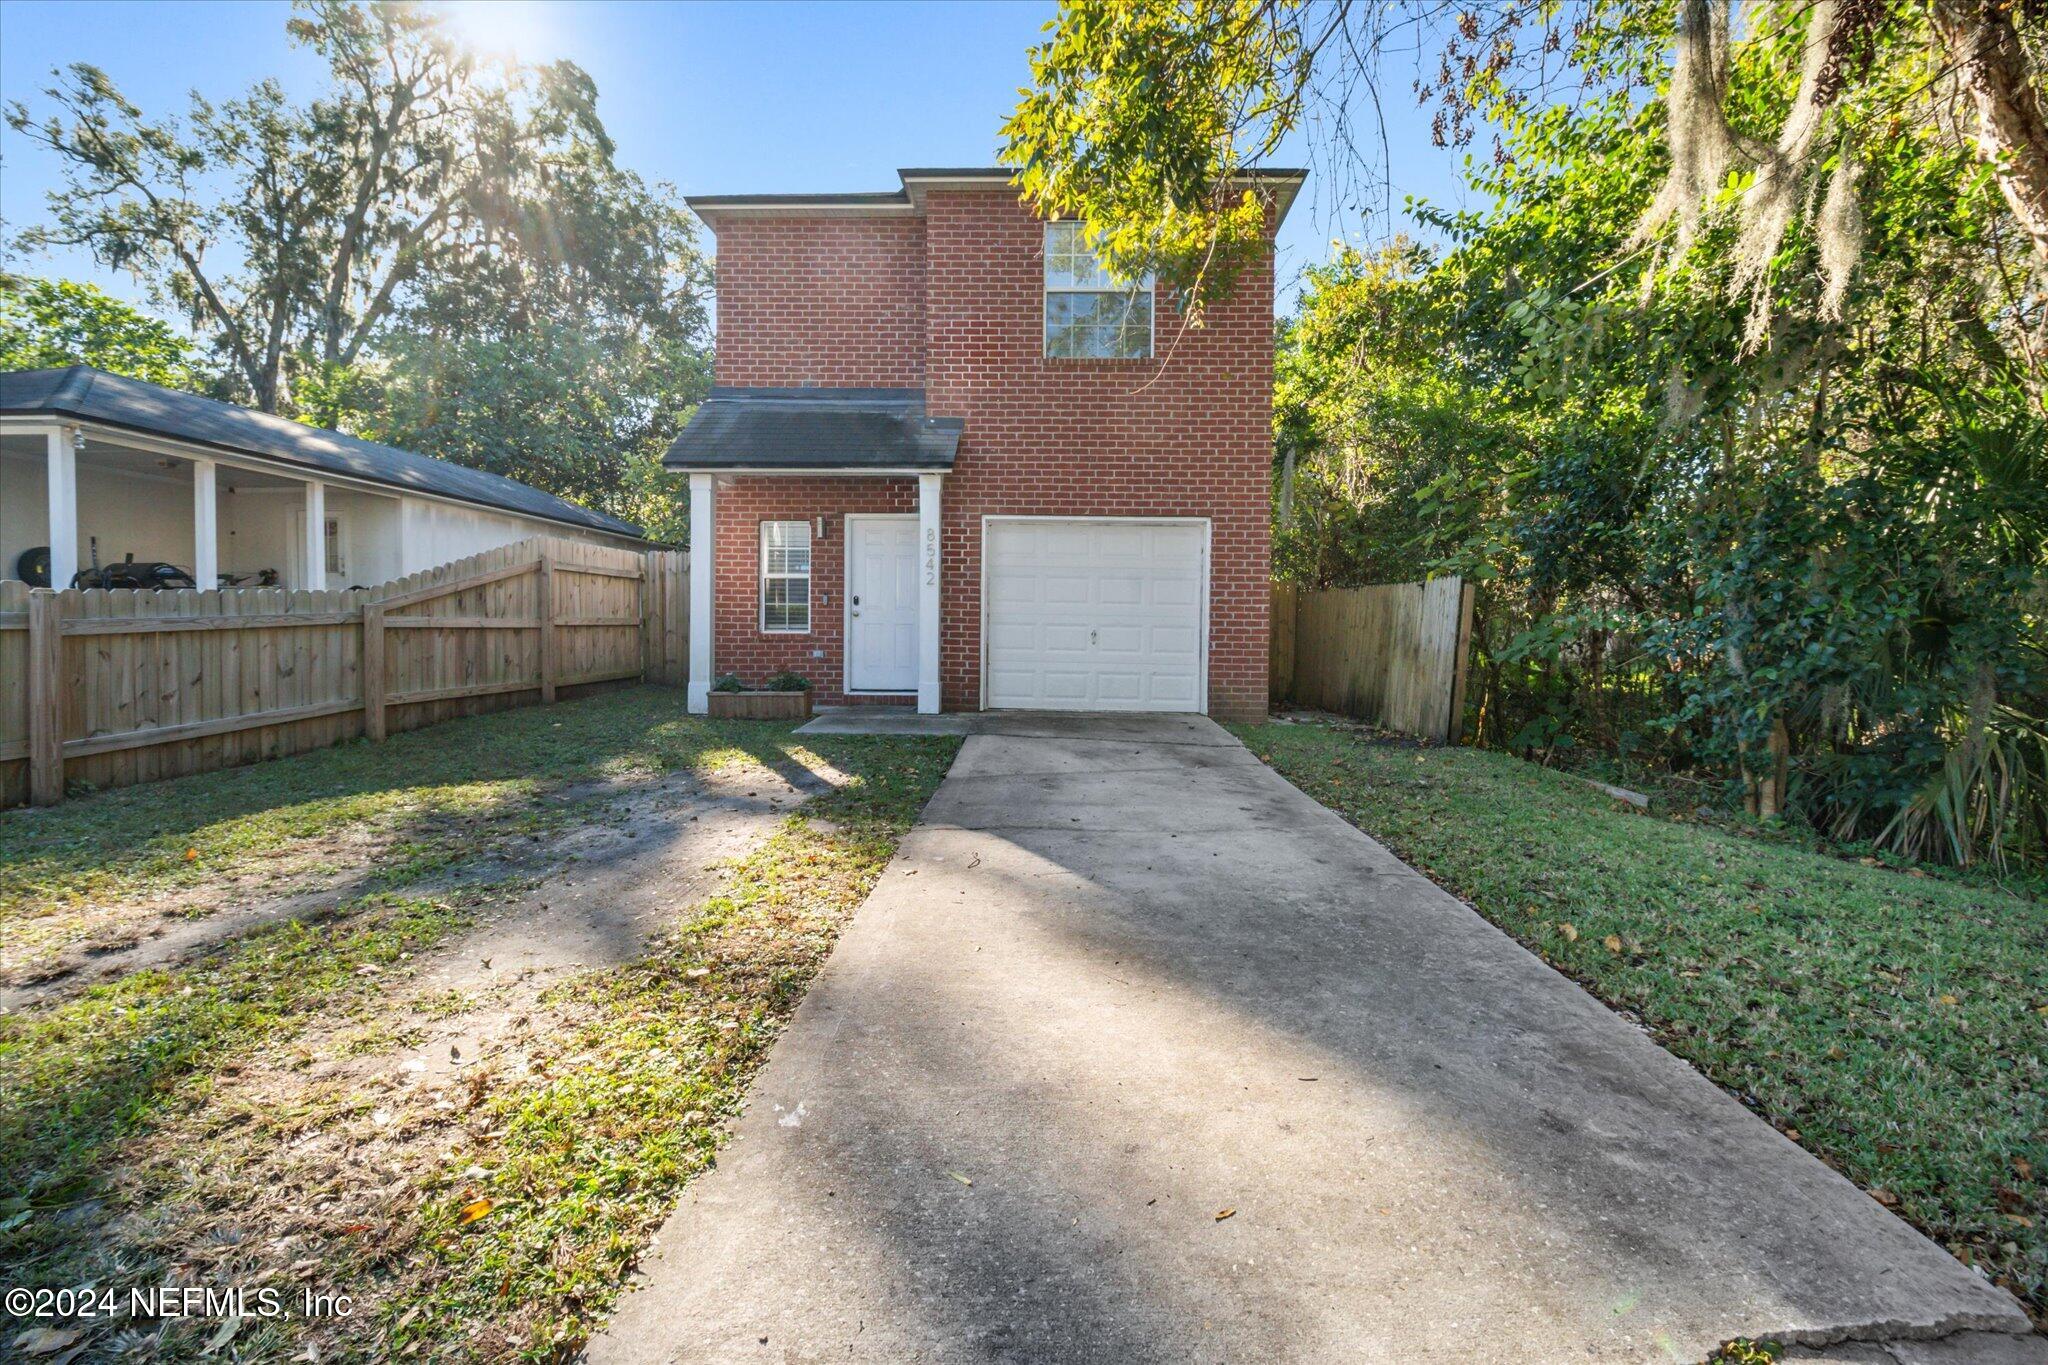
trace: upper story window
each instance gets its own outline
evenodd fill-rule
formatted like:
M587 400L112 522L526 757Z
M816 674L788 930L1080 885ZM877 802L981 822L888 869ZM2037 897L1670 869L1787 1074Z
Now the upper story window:
M761 525L761 601L762 631L769 633L807 633L810 627L811 525L808 521L764 521Z
M1044 327L1046 356L1054 358L1127 360L1151 358L1153 350L1153 281L1149 275L1130 288L1119 287L1089 248L1079 221L1059 221L1045 225Z

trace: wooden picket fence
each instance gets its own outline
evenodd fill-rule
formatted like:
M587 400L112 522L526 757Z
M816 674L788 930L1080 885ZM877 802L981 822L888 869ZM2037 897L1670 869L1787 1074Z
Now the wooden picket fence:
M167 592L33 589L0 580L0 806L61 801L68 785L118 786L205 771L536 702L635 679L683 685L687 658L687 559L676 552L637 552L542 536L369 589L323 592L271 589Z
M1460 738L1473 612L1473 587L1456 576L1422 582L1324 590L1303 589L1293 584L1273 584L1270 647L1270 688L1273 699L1357 717L1391 730L1452 744Z

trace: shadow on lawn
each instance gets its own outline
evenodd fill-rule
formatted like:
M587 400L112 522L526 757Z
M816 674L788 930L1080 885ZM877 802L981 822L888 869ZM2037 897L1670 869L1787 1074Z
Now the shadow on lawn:
M205 1101L204 1079L257 1047L290 1036L316 1012L363 1007L390 989L378 976L439 945L472 921L463 904L519 870L508 864L450 889L444 863L433 866L434 894L379 865L326 894L333 905L227 937L183 966L142 970L60 1001L0 1019L0 1191L0 1260L30 1272L34 1282L68 1282L104 1268L87 1265L101 1221L95 1202L124 1142L151 1134L185 1104ZM866 797L831 815L858 838L898 794L917 789L917 764L890 764L886 742L834 737L807 744L778 724L709 721L685 715L679 692L636 689L561 707L495 714L410 733L379 746L357 744L241 769L88 797L19 822L0 822L0 882L25 865L46 882L88 887L204 841L206 831L281 810L318 810L349 798L400 792L475 794L479 784L512 784L476 827L485 836L559 797L554 813L569 819L601 817L603 805L664 774L751 759L813 793L822 787L806 749L842 766L860 780ZM401 839L449 815L443 803L413 809L395 828ZM271 832L280 848L333 827L311 819L311 835L287 826Z
M175 885L197 883L216 873L217 857L282 852L303 841L339 833L368 821L383 821L397 846L447 832L449 824L484 823L523 810L530 800L594 779L713 766L745 755L769 767L787 767L800 745L785 726L747 722L714 722L686 716L683 693L669 688L635 688L559 706L502 712L411 731L378 745L358 742L234 769L91 794L56 808L0 814L0 917L21 912L29 901L55 902L113 893L124 879L159 877Z

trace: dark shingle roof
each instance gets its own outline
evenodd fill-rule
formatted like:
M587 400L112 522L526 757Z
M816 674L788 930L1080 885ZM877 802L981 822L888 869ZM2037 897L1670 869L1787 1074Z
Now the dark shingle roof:
M640 537L639 528L504 477L237 406L79 365L66 368L0 373L0 414L56 414L204 445L226 452L254 456L318 473L327 473L626 536Z
M922 389L772 388L719 387L704 401L663 458L666 467L686 469L912 469L942 471L952 468L963 425L961 419L927 417Z
M921 212L921 186L932 181L985 181L998 186L1009 183L1015 172L1005 167L920 167L898 169L902 188L892 191L862 192L726 194L685 196L685 203L708 222L725 213L742 211L892 214ZM1253 167L1235 173L1239 180L1276 186L1280 215L1283 219L1308 173L1300 168Z

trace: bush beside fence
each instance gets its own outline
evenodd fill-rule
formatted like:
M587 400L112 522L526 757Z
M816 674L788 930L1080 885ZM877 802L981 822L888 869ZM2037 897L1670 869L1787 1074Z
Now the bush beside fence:
M116 786L217 769L472 714L540 702L600 685L643 679L680 685L687 646L687 565L680 553L627 551L546 536L506 546L371 589L325 592L274 589L158 592L30 589L19 582L0 582L0 807L60 800L67 785Z

